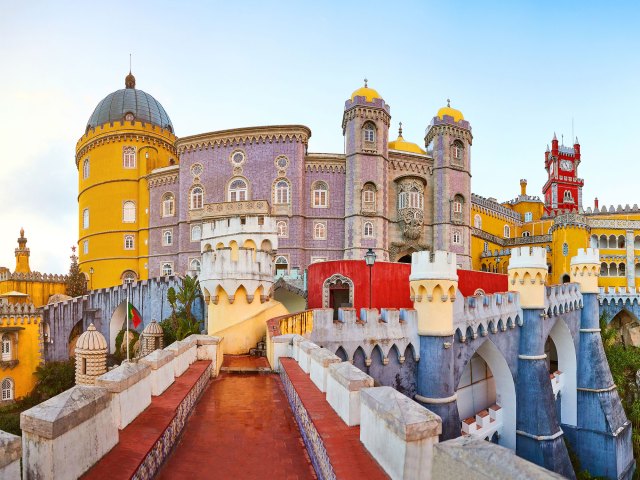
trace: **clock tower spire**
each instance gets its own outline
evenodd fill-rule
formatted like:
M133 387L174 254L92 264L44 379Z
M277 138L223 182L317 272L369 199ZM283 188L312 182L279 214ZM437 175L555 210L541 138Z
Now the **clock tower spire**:
M580 212L582 211L582 188L584 184L584 180L578 177L578 167L581 161L580 147L577 138L572 148L560 144L554 132L551 149L545 152L545 169L547 170L548 178L542 189L545 202L545 209L546 213Z

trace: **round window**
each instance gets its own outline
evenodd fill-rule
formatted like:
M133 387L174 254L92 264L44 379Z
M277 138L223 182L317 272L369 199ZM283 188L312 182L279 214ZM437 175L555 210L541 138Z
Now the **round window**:
M238 166L242 164L244 162L245 158L244 153L238 151L234 153L233 153L231 158L231 162L235 165Z
M133 113L129 112L130 113L126 113L125 118L126 121L133 121L135 118Z
M286 169L288 165L289 162L286 156L280 156L276 158L275 163L276 166L281 169Z
M197 163L197 164L192 165L191 169L191 173L194 177L198 177L202 174L203 170L203 168L202 164Z

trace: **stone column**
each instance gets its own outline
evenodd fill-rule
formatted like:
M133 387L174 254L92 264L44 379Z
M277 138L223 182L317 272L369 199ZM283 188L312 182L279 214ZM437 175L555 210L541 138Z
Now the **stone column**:
M441 439L445 440L460 436L461 426L457 405L456 386L454 382L453 323L453 303L455 299L458 285L456 254L442 251L436 251L432 260L430 251L413 252L410 281L411 293L418 316L418 333L420 341L420 358L423 360L418 363L416 401L441 417L442 421L442 430Z
M518 455L530 461L569 478L575 478L556 413L555 403L544 351L545 340L544 331L546 290L545 283L548 273L545 248L537 247L521 247L512 250L508 269L510 290L519 292L521 306L523 310L523 325L521 329L516 390L517 402L516 425L516 451Z
M627 230L625 243L626 249L626 269L627 287L635 292L636 287L635 276L635 260L634 237L634 230Z
M636 465L633 456L631 433L631 425L625 414L611 374L600 335L598 295L599 257L599 249L578 249L578 255L571 259L571 272L572 282L579 283L583 298L581 317L577 380L577 428L567 436L577 454L582 467L588 470L592 476L620 479L631 478Z

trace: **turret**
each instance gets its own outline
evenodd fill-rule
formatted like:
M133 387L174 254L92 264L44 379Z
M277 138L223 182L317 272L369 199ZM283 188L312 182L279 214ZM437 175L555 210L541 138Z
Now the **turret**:
M520 301L522 308L544 308L545 302L545 284L548 273L548 269L546 261L546 250L541 247L520 247L512 249L508 268L509 290L519 292L520 296Z
M24 235L24 230L22 227L20 231L20 236L17 240L19 246L15 250L16 265L15 270L16 273L31 273L29 262L30 250L26 247L27 239Z
M453 334L453 303L455 299L458 286L458 280L456 258L456 254L443 251L436 251L432 257L430 251L413 252L410 280L411 297L418 315L418 335L448 336Z
M522 196L526 196L527 182L527 180L525 179L521 179L520 182L521 191L520 194Z
M77 338L75 349L75 356L76 368L75 381L76 385L84 384L87 385L94 385L97 377L107 372L106 362L107 358L107 343L105 337L91 323L86 331Z
M600 258L598 249L590 248L579 248L576 256L571 259L571 282L580 283L580 289L582 293L599 293L598 280L600 269Z
M555 131L554 134L552 141L552 144L551 153L553 156L557 156L559 151L559 143Z

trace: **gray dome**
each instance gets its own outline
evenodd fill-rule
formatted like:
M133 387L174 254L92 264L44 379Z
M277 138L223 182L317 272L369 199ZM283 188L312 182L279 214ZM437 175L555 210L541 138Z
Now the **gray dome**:
M96 107L87 124L87 130L101 125L107 123L125 120L125 115L129 113L133 114L135 120L155 125L169 130L173 133L173 126L169 117L162 105L153 97L149 94L141 90L135 88L135 80L132 74L128 74L126 81L127 88L116 91L106 96Z

